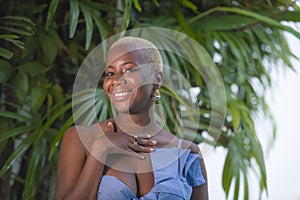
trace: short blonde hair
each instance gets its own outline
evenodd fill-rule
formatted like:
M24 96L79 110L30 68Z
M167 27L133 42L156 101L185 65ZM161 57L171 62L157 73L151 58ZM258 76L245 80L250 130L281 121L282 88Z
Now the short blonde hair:
M116 53L121 56L127 53L133 52L137 52L142 58L145 62L145 64L150 64L151 67L153 67L154 71L163 71L163 63L161 55L159 51L155 45L149 41L138 37L127 36L117 40L117 41L113 43L108 52L107 55L109 55L113 52Z

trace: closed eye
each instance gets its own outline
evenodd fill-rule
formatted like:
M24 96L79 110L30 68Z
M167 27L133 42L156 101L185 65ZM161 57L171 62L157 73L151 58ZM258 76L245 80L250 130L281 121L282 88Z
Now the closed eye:
M128 69L125 69L123 73L133 72L138 71L139 68L136 66Z
M125 73L137 71L137 69L132 69L134 68L125 70Z

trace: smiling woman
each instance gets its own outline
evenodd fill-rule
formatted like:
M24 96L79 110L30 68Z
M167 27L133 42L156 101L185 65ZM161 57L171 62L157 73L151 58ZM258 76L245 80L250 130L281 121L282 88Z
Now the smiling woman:
M149 96L151 96L152 91L158 89L162 83L162 71L154 72L145 62L139 54L139 51L127 53L110 62L111 58L108 59L110 63L109 62L106 71L106 77L103 84L103 87L108 97L116 109L116 110L120 111L120 109L124 112L128 112L132 114L135 112L139 112L142 108L151 105ZM114 56L114 54L110 52L109 57ZM128 104L124 103L128 101Z
M207 180L205 166L197 145L189 141L180 139L164 129L154 118L153 106L160 96L158 91L163 83L162 60L159 52L153 44L146 40L135 37L124 37L115 42L108 52L105 72L106 76L103 83L103 88L108 98L116 110L118 114L110 119L88 126L75 126L68 129L64 136L61 147L57 174L56 199L139 199L143 200L168 199L176 200L189 199L208 199Z

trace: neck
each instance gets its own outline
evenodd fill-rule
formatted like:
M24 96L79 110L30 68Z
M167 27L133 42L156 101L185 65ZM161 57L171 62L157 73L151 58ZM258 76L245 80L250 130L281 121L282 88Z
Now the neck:
M125 132L129 134L141 134L143 133L153 135L157 134L162 128L156 121L154 117L154 111L151 109L145 109L145 111L138 113L119 113L115 118L116 123L117 125L121 130L121 131Z

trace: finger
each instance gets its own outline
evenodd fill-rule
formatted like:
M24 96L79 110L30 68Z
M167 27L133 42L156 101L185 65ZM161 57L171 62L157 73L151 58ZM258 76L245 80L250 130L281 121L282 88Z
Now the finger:
M147 146L156 145L157 143L157 141L155 140L146 139L138 138L138 141L137 141L139 145Z
M128 147L128 151L125 151L124 149L123 153L129 156L143 160L145 159L145 156L142 155L134 151L129 148Z
M110 121L110 123L109 121L107 125L111 128L112 133L113 132L116 132L116 127L114 123Z
M134 144L129 144L128 147L135 152L145 153L149 153L155 151L155 149L153 148L146 147Z
M138 143L139 137L135 135L131 136L130 142L135 145L139 144Z
M148 134L142 133L138 135L139 138L148 139L152 137L150 134Z

